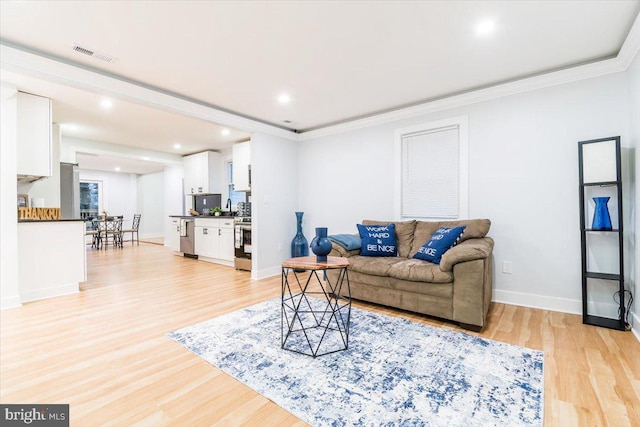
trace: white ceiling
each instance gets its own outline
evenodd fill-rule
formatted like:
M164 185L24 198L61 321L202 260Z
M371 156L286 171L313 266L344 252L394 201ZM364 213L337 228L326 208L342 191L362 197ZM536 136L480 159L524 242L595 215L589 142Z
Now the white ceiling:
M120 156L99 155L86 153L76 153L76 162L81 169L96 170L125 173L142 174L148 174L163 171L165 167L164 163L148 160L142 161L138 159Z
M614 57L619 51L640 9L640 0L626 1L430 1L426 2L210 1L100 1L0 2L0 38L4 44L32 50L60 60L136 82L276 126L305 131L541 73ZM108 114L96 108L101 96L2 71L2 80L16 81L26 89L53 98L56 121L77 123L84 138L173 152L172 144L177 141L194 146L185 152L220 148L250 136L238 130L222 139L220 125L119 101ZM117 58L110 64L73 51L74 43ZM476 33L476 26L485 19L494 22L495 32L481 36ZM287 105L279 105L277 96L286 92L293 100Z

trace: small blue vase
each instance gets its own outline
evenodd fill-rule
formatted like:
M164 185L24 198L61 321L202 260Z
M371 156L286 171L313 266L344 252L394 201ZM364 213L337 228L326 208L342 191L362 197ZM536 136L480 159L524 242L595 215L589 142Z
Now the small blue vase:
M291 243L291 256L296 257L309 256L308 242L302 231L302 222L303 212L295 212L297 220L297 232Z
M327 227L317 227L316 230L316 236L312 241L310 246L313 252L316 256L317 262L327 262L327 255L331 252L332 246L331 241L327 237L328 230Z
M592 225L592 230L612 230L611 220L607 204L611 197L594 197L593 199L595 203L595 208Z

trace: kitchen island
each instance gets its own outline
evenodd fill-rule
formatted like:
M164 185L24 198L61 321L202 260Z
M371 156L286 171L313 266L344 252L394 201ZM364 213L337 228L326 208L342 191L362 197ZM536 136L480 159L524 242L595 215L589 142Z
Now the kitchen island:
M21 303L79 292L79 283L86 281L86 266L85 221L78 219L60 220L24 220L18 221L18 286Z

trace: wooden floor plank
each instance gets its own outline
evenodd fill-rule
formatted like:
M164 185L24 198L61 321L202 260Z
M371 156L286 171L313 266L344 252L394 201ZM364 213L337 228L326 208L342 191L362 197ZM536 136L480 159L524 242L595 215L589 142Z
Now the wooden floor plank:
M0 400L4 403L68 403L71 407L71 424L79 426L196 426L201 425L300 426L305 424L283 409L201 359L167 337L166 333L251 305L280 296L280 276L258 281L251 281L249 273L222 266L175 256L166 247L142 242L138 245L98 251L87 249L88 281L82 285L80 293L30 303L0 312ZM632 334L583 325L580 316L493 303L486 328L475 335L545 351L545 426L640 426L640 344ZM377 305L355 302L354 306L451 330L459 330L458 326L446 321Z

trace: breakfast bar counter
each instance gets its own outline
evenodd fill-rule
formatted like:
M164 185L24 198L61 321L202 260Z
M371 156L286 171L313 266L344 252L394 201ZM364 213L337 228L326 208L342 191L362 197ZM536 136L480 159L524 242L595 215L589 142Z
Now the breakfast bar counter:
M21 303L67 294L79 292L79 283L86 281L85 221L81 220L20 220L18 224L18 285Z

